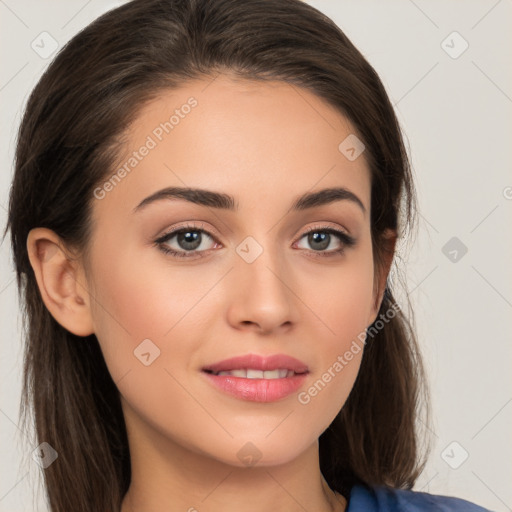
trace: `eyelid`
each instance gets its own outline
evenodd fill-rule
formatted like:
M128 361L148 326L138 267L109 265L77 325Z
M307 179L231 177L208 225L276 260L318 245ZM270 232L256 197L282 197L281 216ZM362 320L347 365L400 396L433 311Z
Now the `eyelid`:
M220 243L218 239L219 237L212 228L206 229L203 221L187 221L183 223L166 230L154 240L157 243L168 237L169 235L174 234L186 229L202 231L204 232L218 243ZM335 231L340 231L348 237L354 240L354 237L350 235L349 231L343 227L333 225L329 225L328 221L321 222L320 220L314 225L309 227L299 233L298 238L295 239L293 243L295 243L300 240L306 235L312 232L323 230L333 229ZM200 222L200 225L197 225L196 222Z
M183 261L196 261L208 256L213 249L209 249L200 251L190 251L176 250L165 246L166 242L175 236L188 230L202 232L212 239L216 244L219 243L216 236L204 228L204 222L199 228L193 221L189 221L182 225L178 225L167 231L156 239L152 244L165 254L176 260L183 259ZM341 248L333 250L324 250L320 251L306 250L307 254L316 259L330 258L344 255L346 250L356 245L357 241L355 237L349 234L345 228L338 226L334 227L324 222L318 223L302 231L298 239L292 244L294 245L298 243L312 232L323 232L332 235L338 239L341 244Z
M179 224L170 228L166 230L153 241L158 242L173 234L175 234L183 230L193 230L202 231L211 237L216 239L219 237L211 231L215 232L215 230L211 228L205 228L205 223L202 221L187 221L182 224Z
M337 225L330 225L329 221L317 221L316 224L307 228L303 232L302 230L299 239L308 234L312 232L331 229L335 231L340 232L351 238L354 238L347 229L341 226Z

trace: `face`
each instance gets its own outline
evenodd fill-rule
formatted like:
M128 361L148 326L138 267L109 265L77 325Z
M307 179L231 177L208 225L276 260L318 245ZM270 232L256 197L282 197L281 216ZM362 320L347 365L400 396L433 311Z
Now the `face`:
M198 80L164 94L144 108L126 134L126 149L113 178L95 190L92 245L87 277L92 323L111 375L120 392L129 434L148 441L158 439L160 449L177 447L239 467L257 457L260 464L274 465L289 461L314 444L343 406L357 376L363 350L354 350L354 342L375 318L374 266L370 230L370 175L364 156L349 160L338 145L355 131L346 118L310 92L279 82L256 83L220 76L214 80ZM211 192L175 195L154 194L168 188L188 188ZM336 193L298 202L300 198L326 189L341 189Z

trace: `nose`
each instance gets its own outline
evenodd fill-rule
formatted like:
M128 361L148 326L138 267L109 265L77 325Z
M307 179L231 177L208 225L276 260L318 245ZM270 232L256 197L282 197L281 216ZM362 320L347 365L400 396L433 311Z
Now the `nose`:
M293 290L293 273L281 256L264 249L261 254L251 263L237 256L235 262L235 268L230 272L229 293L229 304L228 319L231 325L237 329L253 330L261 334L267 334L289 330L298 320L297 302L300 302Z

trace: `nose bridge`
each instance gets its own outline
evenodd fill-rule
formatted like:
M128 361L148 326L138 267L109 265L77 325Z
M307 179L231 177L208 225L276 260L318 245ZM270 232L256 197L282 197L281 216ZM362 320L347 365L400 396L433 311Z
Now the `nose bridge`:
M285 276L280 277L285 271L284 257L280 252L278 245L271 242L272 235L268 233L264 235L258 235L259 242L254 236L247 236L236 248L236 252L238 256L237 267L240 269L238 274L241 279L249 279L253 285L275 292L279 289L284 286L282 281Z
M235 248L237 255L233 279L235 280L236 292L233 297L234 302L232 305L237 314L238 321L257 323L266 330L270 330L288 321L293 321L292 315L293 309L293 294L289 283L290 275L286 268L286 262L279 244L271 242L272 233L257 235L259 240L252 236L248 236Z

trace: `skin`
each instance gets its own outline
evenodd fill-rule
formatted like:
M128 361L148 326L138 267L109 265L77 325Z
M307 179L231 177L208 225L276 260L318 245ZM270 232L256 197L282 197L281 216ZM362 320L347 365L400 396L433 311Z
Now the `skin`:
M383 262L379 274L373 260L370 227L370 174L364 155L350 162L337 147L354 129L340 113L312 93L281 82L248 82L225 75L192 82L164 93L144 107L126 134L126 152L122 159L142 145L157 126L192 96L199 102L149 154L101 200L94 200L92 246L89 260L76 259L55 233L43 227L31 230L26 244L45 305L61 325L80 337L95 333L114 381L120 391L130 444L132 481L121 512L191 511L346 510L346 498L330 490L319 470L318 439L345 403L359 370L362 350L307 404L300 404L296 393L273 403L249 402L225 394L210 385L200 370L204 365L242 354L288 354L306 363L310 372L299 392L308 389L376 318L391 260ZM232 194L240 206L236 213L176 200L158 201L135 213L131 210L153 192L170 185L195 187ZM168 230L190 222L210 233L190 260L165 255L153 242ZM357 242L342 254L321 259L304 234L308 227L334 228L349 233ZM288 211L294 199L304 193L331 187L346 187L360 198L366 211L347 199L299 212ZM146 338L160 348L160 355L147 367L134 356L134 350ZM264 251L249 265L235 250L248 235L254 238ZM238 458L237 452L250 441L261 458L251 467ZM326 252L342 247L343 243L333 236ZM175 236L166 245L184 253Z

